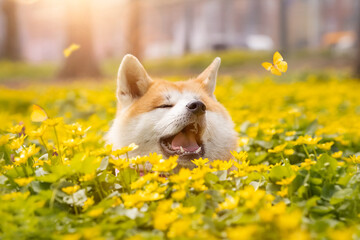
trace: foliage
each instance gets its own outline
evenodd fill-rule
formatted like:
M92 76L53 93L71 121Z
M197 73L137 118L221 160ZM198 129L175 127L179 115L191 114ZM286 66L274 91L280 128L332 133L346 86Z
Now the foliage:
M262 82L239 83L230 78L222 78L216 91L217 98L227 107L231 114L239 134L238 149L233 152L234 160L209 162L205 159L193 160L198 167L193 170L181 169L179 173L173 173L176 157L163 161L161 155L155 154L129 159L126 154L137 146L131 145L115 152L101 140L116 112L114 89L112 85L102 87L86 85L57 86L53 88L37 87L22 90L0 89L0 165L1 169L0 182L0 239L9 239L192 239L359 239L360 188L358 168L360 163L360 108L359 83L351 80L339 80L319 81L311 77L307 81L288 84L275 83L268 79ZM50 118L41 123L32 123L30 119L33 103L42 106ZM152 164L152 171L141 170L146 161Z

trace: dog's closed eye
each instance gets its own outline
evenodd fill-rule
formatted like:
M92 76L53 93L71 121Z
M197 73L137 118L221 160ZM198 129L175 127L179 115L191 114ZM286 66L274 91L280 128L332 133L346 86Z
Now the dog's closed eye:
M174 106L170 104L164 104L156 107L157 108L170 108Z

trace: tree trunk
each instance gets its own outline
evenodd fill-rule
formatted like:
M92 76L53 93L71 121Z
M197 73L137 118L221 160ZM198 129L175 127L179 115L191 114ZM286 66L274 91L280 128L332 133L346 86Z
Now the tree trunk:
M17 10L16 1L12 0L3 0L3 4L2 4L5 21L5 38L3 48L3 57L10 60L14 61L21 60L21 54L19 41L18 24L16 13Z
M360 79L360 17L358 13L358 15L357 24L357 28L356 51L356 56L354 70L354 77L358 79ZM357 5L358 3L357 9L358 7L358 12L359 14L360 12L360 4L358 1Z
M67 37L67 45L66 47L74 43L80 45L80 49L72 53L69 57L65 59L65 63L59 73L59 78L71 78L94 77L101 77L101 72L99 66L95 58L93 47L92 24L91 1L85 0L67 0L67 15L66 13L67 27L66 31Z
M280 33L280 45L281 53L285 55L288 51L288 27L288 13L287 15L288 1L286 0L280 0L280 10L279 14L280 18L279 17L280 27L279 31Z
M133 54L135 56L140 60L143 58L143 50L141 34L141 18L140 20L141 14L141 4L140 0L130 0L128 4L128 23L126 35L127 43L127 53Z

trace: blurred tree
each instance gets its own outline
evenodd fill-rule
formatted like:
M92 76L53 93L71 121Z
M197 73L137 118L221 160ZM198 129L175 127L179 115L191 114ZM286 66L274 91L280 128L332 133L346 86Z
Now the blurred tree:
M358 14L357 25L357 31L356 48L356 58L355 63L354 76L359 79L360 79L360 14ZM360 2L357 2L358 6L357 8L359 13L360 11Z
M13 61L20 60L21 58L21 54L19 38L18 27L18 22L16 14L17 10L17 5L16 1L12 0L3 0L2 3L2 7L5 20L5 38L3 46L2 55L2 57Z
M280 0L279 15L279 21L280 25L279 29L280 35L280 48L282 52L282 54L286 54L287 53L289 49L288 48L288 4L289 4L288 0Z
M142 59L143 55L143 51L141 37L141 18L140 20L141 14L141 0L129 0L128 3L128 21L127 19L128 24L126 33L127 45L127 53L133 54L135 56L140 60Z
M71 45L72 43L80 45L80 49L72 53L69 57L65 59L65 62L59 73L60 78L92 77L101 77L101 72L99 66L96 60L93 48L92 22L91 5L92 1L84 0L66 0L67 7L66 12L67 27L66 29L67 39L67 46Z
M190 45L191 39L193 19L193 12L192 14L193 9L192 2L189 0L185 0L184 3L184 19L185 23L184 30L184 41L183 52L184 54L188 54L189 53L191 49Z

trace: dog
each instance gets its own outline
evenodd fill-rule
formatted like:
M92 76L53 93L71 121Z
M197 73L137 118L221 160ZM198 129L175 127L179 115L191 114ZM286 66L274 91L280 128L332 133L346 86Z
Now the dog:
M123 58L118 71L117 84L117 111L115 119L106 137L107 144L112 144L115 150L133 143L139 146L136 150L129 152L129 157L141 156L156 152L167 158L178 154L178 168L194 168L195 164L190 160L201 158L207 158L211 161L216 159L228 160L232 157L230 151L236 149L237 134L234 129L234 125L230 116L226 110L216 99L214 93L217 75L221 60L217 57L198 77L185 81L171 82L159 79L154 81L148 74L137 58L129 54Z

